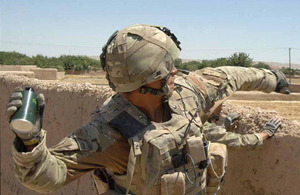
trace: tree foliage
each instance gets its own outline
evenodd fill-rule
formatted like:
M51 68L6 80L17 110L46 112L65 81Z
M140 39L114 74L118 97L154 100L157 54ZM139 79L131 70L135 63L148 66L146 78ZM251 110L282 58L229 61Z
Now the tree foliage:
M33 64L33 62L31 58L23 54L16 52L6 52L0 51L0 64L13 65L28 65Z
M252 66L253 60L248 56L250 55L243 52L239 52L241 53L235 53L231 56L229 57L228 61L228 65L233 66L237 66L248 67Z
M297 73L297 69L294 69L290 68L292 69L288 68L282 67L280 70L286 75L292 74L290 75L296 75Z
M261 62L258 63L253 65L253 67L258 68L271 69L271 68L268 64Z
M248 67L252 66L253 61L249 56L249 54L243 53L234 53L233 55L228 58L218 58L215 60L202 60L201 62L199 61L191 61L182 63L182 60L180 59L175 60L175 66L179 69L184 69L192 71L199 69L201 69L206 67L210 67L229 66L239 66Z
M35 56L29 57L23 54L16 52L0 52L0 64L13 65L37 65L37 67L44 68L55 68L59 70L59 71L68 70L72 70L76 71L81 70L96 70L100 68L100 62L94 59L92 59L86 56L63 55L57 58L58 57L49 57L41 55L37 55Z
M87 71L100 69L100 61L84 56L63 55L59 57L50 57L39 55L29 57L23 54L16 52L0 52L0 64L13 65L36 65L41 68L56 68L60 71L66 70L79 71L83 70ZM179 69L183 69L193 71L207 67L232 66L237 66L250 67L270 69L272 68L269 65L262 62L253 65L253 60L249 56L249 54L243 53L235 53L227 58L218 58L214 60L191 61L187 62L182 62L182 59L179 58L175 60L174 65ZM289 76L289 68L283 68L280 70ZM291 69L291 74L293 75L297 74L297 69Z

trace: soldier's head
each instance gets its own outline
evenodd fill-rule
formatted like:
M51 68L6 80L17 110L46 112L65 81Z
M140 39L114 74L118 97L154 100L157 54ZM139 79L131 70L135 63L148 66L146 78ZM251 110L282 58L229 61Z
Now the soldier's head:
M117 92L131 92L138 89L141 93L150 93L156 95L167 96L169 89L167 84L169 76L175 73L176 69L174 66L174 61L179 55L181 49L179 45L180 44L175 35L170 32L167 28L147 25L132 25L120 31L116 31L109 39L103 47L101 56L100 54L102 68L106 71L106 77L111 88ZM153 82L155 86L155 82L159 82L161 86L160 89L149 87Z

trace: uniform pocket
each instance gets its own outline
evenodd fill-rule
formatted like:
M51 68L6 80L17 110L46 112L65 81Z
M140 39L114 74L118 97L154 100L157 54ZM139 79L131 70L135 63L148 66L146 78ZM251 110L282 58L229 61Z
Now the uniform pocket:
M185 174L181 172L174 172L176 173L169 174L165 174L162 176L161 177L161 194L168 195L184 195L185 193Z
M221 181L225 174L225 170L227 165L227 157L228 159L227 149L226 145L218 143L211 143L210 147L209 148L209 154L211 162L208 168L208 172L207 189L207 194L210 195L216 194L216 193L220 188Z

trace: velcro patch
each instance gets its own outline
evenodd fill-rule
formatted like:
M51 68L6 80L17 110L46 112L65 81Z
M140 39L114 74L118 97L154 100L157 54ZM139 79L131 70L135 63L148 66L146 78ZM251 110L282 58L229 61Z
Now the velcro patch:
M140 122L137 120L127 112L124 110L115 117L109 122L110 125L121 133L124 137L128 139L133 137L136 135L143 129L147 126L148 126L148 123L145 125Z

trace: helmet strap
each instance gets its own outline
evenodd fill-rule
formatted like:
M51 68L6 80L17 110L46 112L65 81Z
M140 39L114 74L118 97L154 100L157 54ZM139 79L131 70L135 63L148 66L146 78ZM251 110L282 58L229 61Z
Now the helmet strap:
M168 76L162 80L162 88L160 89L156 89L144 86L142 86L139 88L139 92L143 94L149 93L153 95L163 96L161 97L163 97L163 101L167 100L171 97L171 93L168 84L167 86L167 82L169 78L169 76Z
M163 96L165 92L164 92L163 88L159 89L156 89L144 86L141 86L139 90L140 93L144 94L149 93L153 95L156 95Z
M156 89L148 87L143 86L139 88L139 92L143 94L150 93L150 94L155 95L162 96L162 98L163 102L167 101L171 96L171 92L168 85L166 85L160 89Z

